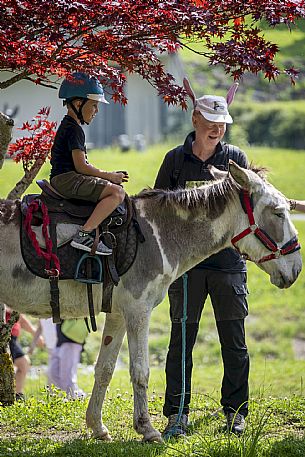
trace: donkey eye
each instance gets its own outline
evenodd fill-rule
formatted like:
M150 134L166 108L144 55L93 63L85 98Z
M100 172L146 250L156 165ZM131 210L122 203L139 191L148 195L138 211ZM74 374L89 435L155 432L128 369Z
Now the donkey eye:
M282 219L286 218L285 217L285 213L275 213L276 216Z

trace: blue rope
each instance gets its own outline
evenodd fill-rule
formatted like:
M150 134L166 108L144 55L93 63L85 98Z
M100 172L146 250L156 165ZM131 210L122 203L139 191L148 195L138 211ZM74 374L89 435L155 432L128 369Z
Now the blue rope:
M181 369L182 379L181 394L179 408L175 424L170 428L164 436L165 441L166 440L175 435L176 432L182 417L184 406L186 385L185 387L185 376L186 354L186 332L187 310L187 284L188 278L187 273L182 274L183 284L183 316L181 320L182 347L182 354Z

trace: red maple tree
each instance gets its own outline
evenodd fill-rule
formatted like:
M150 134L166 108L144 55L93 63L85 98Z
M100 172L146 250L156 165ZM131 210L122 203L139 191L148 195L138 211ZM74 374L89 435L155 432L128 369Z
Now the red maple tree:
M111 89L113 100L125 104L124 84L128 73L137 73L153 85L168 104L179 104L182 108L186 108L185 92L166 71L160 60L161 53L176 52L181 46L192 48L192 42L202 42L202 50L196 52L208 58L211 65L223 65L227 73L237 80L246 72L263 73L269 80L274 79L282 72L294 79L298 71L293 68L279 69L274 60L279 47L264 38L259 27L262 20L271 27L285 22L288 29L297 20L305 17L305 0L112 0L52 0L2 0L0 19L0 73L9 71L9 76L0 82L0 89L4 89L23 79L29 80L36 84L55 87L54 76L59 79L76 71L87 72L99 78L105 87Z
M0 84L0 88L5 88L22 79L28 79L38 84L51 85L49 76L56 75L60 78L76 70L88 72L100 78L103 85L111 87L114 99L126 104L123 88L127 73L137 73L150 82L169 103L177 103L185 107L185 93L165 70L159 59L160 53L175 52L191 40L202 42L202 55L207 57L212 65L221 64L237 80L245 71L262 72L271 80L281 72L274 63L274 57L279 48L260 35L259 23L264 19L271 27L284 22L288 27L299 18L304 17L304 0L173 0L103 0L53 0L51 4L48 0L2 0L0 20L0 50L1 72L7 70L14 73ZM283 69L288 74L294 78L295 69Z
M30 136L17 139L15 143L11 144L8 149L8 153L17 163L22 161L24 170L27 171L33 166L33 162L40 158L45 159L49 154L55 135L56 122L52 122L48 120L50 109L49 107L43 107L34 118L32 122L25 122L20 129L31 132Z

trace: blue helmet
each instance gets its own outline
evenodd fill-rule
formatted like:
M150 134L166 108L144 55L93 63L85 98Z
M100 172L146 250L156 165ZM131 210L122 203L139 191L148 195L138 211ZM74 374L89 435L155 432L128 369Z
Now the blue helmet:
M104 96L104 91L102 86L98 79L94 77L81 72L77 72L73 74L71 79L65 79L62 83L59 90L59 98L66 100L77 98L84 99L89 99L97 101L108 104Z

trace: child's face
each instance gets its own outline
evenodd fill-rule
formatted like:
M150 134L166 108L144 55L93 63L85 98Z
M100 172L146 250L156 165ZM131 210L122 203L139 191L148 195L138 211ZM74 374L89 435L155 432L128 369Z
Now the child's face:
M86 123L90 123L98 112L99 110L99 102L94 100L89 99L85 104L82 109L82 112L84 120Z

